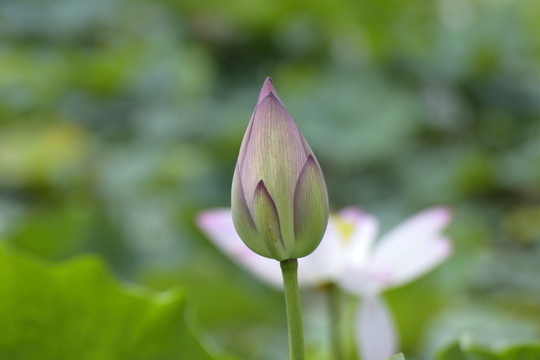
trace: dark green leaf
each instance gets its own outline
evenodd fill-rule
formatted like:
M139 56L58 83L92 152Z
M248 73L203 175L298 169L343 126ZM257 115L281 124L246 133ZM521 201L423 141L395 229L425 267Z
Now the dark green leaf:
M179 289L156 294L139 287L121 287L107 274L101 261L94 256L85 256L60 265L48 264L0 248L0 359L21 360L58 360L62 359L95 360L165 360L178 359L207 360L211 359L186 325L184 319L184 295Z

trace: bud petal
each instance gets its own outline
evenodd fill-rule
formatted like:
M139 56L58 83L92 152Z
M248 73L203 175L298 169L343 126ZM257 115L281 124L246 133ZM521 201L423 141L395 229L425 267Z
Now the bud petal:
M303 257L309 254L315 250L320 242L314 242L313 239L322 239L325 232L329 216L328 205L328 197L325 182L319 166L314 157L310 155L304 165L297 182L294 197L294 216L295 246L293 256L298 257Z
M245 157L240 170L245 189L254 189L260 180L264 181L266 187L274 197L278 208L283 206L286 201L293 196L296 180L307 157L300 133L289 114L273 94L268 94L257 107L254 117L251 135L246 148ZM246 201L250 202L249 194Z
M263 180L266 187L274 200L278 213L283 215L281 226L284 241L288 249L294 248L294 232L292 200L297 178L306 159L306 155L301 136L296 125L279 100L271 93L264 98L258 105L254 115L252 131L240 172L248 205L254 202L250 197L248 189L254 189L259 181Z
M281 235L280 222L277 210L275 204L266 187L263 181L261 180L256 187L254 197L254 212L256 225L268 251L270 252L273 258L281 261L289 258Z
M233 178L231 202L231 207L236 210L232 212L232 216L235 229L240 237L251 250L263 256L269 257L273 257L268 251L260 239L258 231L246 202L242 187L242 183L238 173L238 168L236 168Z
M309 254L319 243L328 219L328 202L322 173L307 142L275 92L269 77L264 84L242 142L233 181L232 198L232 208L234 224L242 240L254 251L263 256L283 260L295 258ZM295 220L296 207L306 213L298 215L299 221ZM308 221L321 221L321 224L307 226ZM314 214L308 214L316 206L323 206ZM297 245L296 232L300 235L301 243ZM310 188L296 190L304 184ZM305 172L300 181L299 177L307 165ZM297 207L295 203L295 197L299 198ZM316 239L306 240L311 236L316 236ZM314 195L316 199L307 199Z
M271 93L273 93L277 100L281 102L278 96L275 92L273 87L271 78L268 77L265 81L259 95L255 109L252 115L245 134L243 138L238 159L238 163L242 163L245 155L246 145L250 138L252 129L254 115L258 105L265 97Z

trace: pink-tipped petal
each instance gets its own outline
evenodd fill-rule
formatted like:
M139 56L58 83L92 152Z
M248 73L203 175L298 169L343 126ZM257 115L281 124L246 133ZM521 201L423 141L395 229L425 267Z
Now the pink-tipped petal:
M381 298L374 297L366 297L362 302L355 318L356 326L356 344L363 360L382 360L386 359L397 352L398 343L397 336L393 320L386 305Z
M196 224L202 231L220 250L234 258L240 257L241 255L247 248L236 233L232 220L231 210L226 208L218 208L201 212L196 216Z
M263 180L272 197L276 199L278 210L282 207L290 206L290 201L285 200L293 198L295 186L300 172L303 167L307 157L302 140L302 136L292 118L282 104L276 97L274 93L269 93L257 106L253 121L253 125L249 141L245 145L245 155L239 171L243 182L244 191L248 205L252 202L253 195L249 190L255 189L260 180Z
M253 274L262 281L276 288L280 288L282 284L281 270L277 261L265 258L258 255L249 249L242 241L236 232L232 221L232 217L230 209L221 208L206 211L199 213L196 219L197 225L216 247L231 258L235 262Z
M238 164L242 164L244 160L246 148L248 143L250 139L253 126L253 121L257 107L264 98L271 93L272 93L279 102L282 103L273 86L272 79L269 77L267 77L259 94L258 100L252 115L248 124L248 126L241 143L238 159Z
M427 242L420 248L410 250L393 259L386 258L385 261L392 261L390 262L381 262L380 260L372 263L370 270L374 276L378 276L384 281L381 285L385 288L399 286L415 279L430 271L449 257L452 252L452 243L446 238L440 237L440 238Z
M361 222L368 215L365 211L360 208L356 206L349 206L339 211L338 216L348 221L355 222Z
M441 238L442 232L451 220L451 213L448 208L441 207L437 207L423 211L407 220L383 237L375 247L372 257L372 265L375 269L380 270L384 269L395 276L397 272L401 269L403 263L413 263L417 261L417 254L424 253L426 248L430 242L435 241Z
M382 238L378 247L378 251L385 251L385 248L390 248L394 250L409 247L416 242L420 242L433 237L441 233L451 220L452 216L450 209L443 207L434 207L423 211L411 217L400 224Z
M261 103L261 102L265 97L271 93L273 94L280 103L282 103L273 86L273 83L271 77L267 77L262 87L257 101L257 105Z

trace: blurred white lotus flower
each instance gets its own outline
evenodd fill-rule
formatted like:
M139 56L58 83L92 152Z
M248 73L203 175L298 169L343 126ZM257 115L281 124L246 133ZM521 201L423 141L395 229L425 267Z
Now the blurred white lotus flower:
M318 248L309 256L299 259L299 286L315 286L327 283L334 283L347 292L362 298L355 320L356 340L363 360L382 360L397 352L397 337L392 318L386 305L379 295L383 290L405 284L428 272L442 262L451 254L452 248L451 243L442 233L452 217L449 209L442 207L434 207L421 212L410 218L385 235L375 243L379 225L376 218L355 207L349 207L330 217L329 223L322 241ZM260 279L276 288L281 288L282 281L279 263L271 259L263 258L248 249L238 236L233 225L230 209L215 209L200 213L197 219L197 224L214 244L241 266L247 269Z
M377 219L367 214L363 223L357 222L351 225L357 230L368 227L369 231L365 230L361 240L356 240L363 245L353 251L338 280L338 284L343 290L361 297L362 301L356 315L356 340L363 360L378 360L385 359L397 352L398 342L395 328L387 306L379 296L381 292L389 288L405 284L428 272L442 262L452 253L452 243L441 233L451 220L451 213L448 208L436 207L422 211L399 225L375 243L375 237L378 227Z

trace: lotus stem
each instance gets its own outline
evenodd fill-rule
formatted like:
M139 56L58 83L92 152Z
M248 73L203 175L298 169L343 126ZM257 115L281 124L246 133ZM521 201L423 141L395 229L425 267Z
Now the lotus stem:
M288 259L280 262L283 277L285 294L288 329L290 356L290 360L304 360L304 350L303 327L300 298L298 285L297 274L298 263L296 259Z
M340 289L334 284L329 284L327 288L330 323L330 330L332 355L330 359L337 360L343 360L344 358L343 348L342 319L342 298Z

